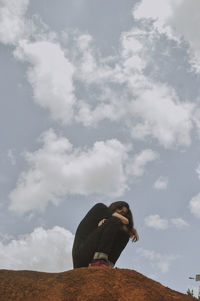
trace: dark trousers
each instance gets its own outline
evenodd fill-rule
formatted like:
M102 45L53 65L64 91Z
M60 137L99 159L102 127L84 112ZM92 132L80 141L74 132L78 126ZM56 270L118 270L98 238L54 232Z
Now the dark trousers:
M121 253L127 244L129 240L129 236L122 228L122 223L119 218L111 217L105 221L103 225L95 229L79 247L76 253L77 254L73 254L73 258L74 268L87 267L92 260L95 252L100 252L104 253L108 255L108 260L115 264L119 257Z

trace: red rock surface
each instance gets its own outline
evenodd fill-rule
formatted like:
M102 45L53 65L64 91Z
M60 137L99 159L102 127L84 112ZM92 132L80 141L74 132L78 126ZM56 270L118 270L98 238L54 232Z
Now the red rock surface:
M0 301L85 301L130 301L187 301L198 300L191 297L177 292L165 287L159 283L148 278L133 270L114 268L116 269L92 267L90 268L82 268L68 271L61 273L48 273L32 271L22 271L0 270Z

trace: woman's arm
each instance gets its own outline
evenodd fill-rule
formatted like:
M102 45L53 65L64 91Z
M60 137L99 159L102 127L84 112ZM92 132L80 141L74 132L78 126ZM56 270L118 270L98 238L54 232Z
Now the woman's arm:
M123 225L122 228L125 232L127 232L130 238L132 238L132 242L135 242L139 240L139 236L137 230L134 228L131 229L133 230L129 230L126 225Z
M127 218L120 214L116 212L115 212L111 215L117 217L118 218L122 221L123 225L125 225L129 224L129 220ZM100 226L104 223L106 219L105 218L101 220L98 224L98 226Z
M120 214L116 212L115 212L111 215L114 216L120 219L124 225L125 225L129 224L129 220L127 218Z
M137 230L134 228L133 228L130 233L130 237L131 237L133 242L135 242L139 240L139 236Z

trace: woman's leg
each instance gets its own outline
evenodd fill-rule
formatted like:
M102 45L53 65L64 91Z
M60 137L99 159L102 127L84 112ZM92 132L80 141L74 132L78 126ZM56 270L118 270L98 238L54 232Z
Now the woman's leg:
M102 233L99 241L97 247L96 252L104 253L109 255L110 254L111 254L113 247L113 245L118 238L118 234L121 232L122 224L122 223L119 218L115 217L110 217L112 218L107 219L101 227L98 227L102 229Z
M117 237L114 242L112 246L112 248L111 252L110 252L108 257L109 261L113 263L115 265L116 262L120 256L122 252L126 246L129 240L129 234L122 230L120 230L117 235Z
M103 253L108 255L108 256L113 253L112 250L114 244L118 236L118 233L121 231L122 223L117 217L111 217L105 221L103 225L97 228L90 234L86 240L80 247L78 257L79 267L87 267L92 260L94 256L95 253ZM120 245L120 253L122 252L121 247ZM116 255L112 257L115 259Z

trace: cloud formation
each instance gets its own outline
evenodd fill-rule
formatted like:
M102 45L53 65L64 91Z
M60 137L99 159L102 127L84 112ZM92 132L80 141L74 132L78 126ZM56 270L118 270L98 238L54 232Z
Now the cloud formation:
M176 228L181 229L182 229L189 226L188 221L187 223L184 219L180 218L173 218L172 220L171 218L171 222L174 226L175 225Z
M72 262L71 253L74 236L67 230L61 227L55 226L54 228L45 230L44 228L40 227L35 229L32 233L21 236L15 240L13 239L8 242L4 241L2 236L0 243L0 269L25 270L33 270L47 272L62 272L68 270L72 268Z
M19 178L16 187L10 194L11 203L10 209L22 214L27 211L32 210L44 210L48 203L58 204L62 198L68 194L90 195L95 194L111 197L121 196L128 188L128 183L130 180L130 173L136 177L143 175L147 163L158 158L152 150L145 150L135 156L133 161L129 155L130 148L124 145L116 139L96 142L91 149L86 148L84 149L74 148L67 138L57 134L51 129L41 135L40 141L43 147L32 153L26 153L26 159L29 165L28 171L22 173ZM131 170L127 168L131 165Z
M168 272L172 261L173 261L178 258L178 256L172 255L161 254L156 252L152 250L148 250L143 248L140 248L136 251L138 255L148 260L154 268L158 269L159 271L163 273L167 273Z
M142 176L145 172L145 168L146 164L147 164L159 158L159 157L158 153L155 152L150 149L145 149L147 150L143 150L140 154L138 154L131 160L129 165L127 168L128 173L131 175L135 177Z
M190 211L195 217L200 218L200 193L199 193L190 200L189 205Z
M168 221L167 219L163 219L157 214L155 215L151 215L145 218L145 225L149 227L153 228L157 230L166 230L169 226Z
M199 73L200 67L199 61L200 55L200 39L199 34L197 29L200 25L200 2L197 0L190 2L186 0L166 0L162 1L156 0L152 0L150 4L148 0L142 0L133 12L135 19L140 20L153 21L154 29L159 33L165 33L171 39L175 39L180 41L182 37L189 44L191 52L191 62L197 69Z
M4 44L6 44L15 45L19 40L21 38L26 34L27 28L28 25L25 19L25 14L27 10L29 2L29 0L1 0L0 3L0 42Z
M143 139L149 136L152 136L158 140L160 144L168 148L172 148L178 145L188 146L191 142L190 133L192 126L191 117L193 106L192 104L184 104L179 102L175 94L170 89L163 85L151 85L150 89L147 89L143 92L141 92L137 99L131 103L132 114L138 116L142 122L139 122L136 126L132 128L132 138Z
M164 219L162 218L157 214L153 215L150 215L146 217L144 221L146 226L153 228L157 230L165 230L169 228L170 227L174 226L178 229L183 229L188 226L189 226L188 222L186 222L183 218L179 217L178 218Z
M31 42L25 40L21 40L14 53L15 57L23 61L27 61L31 66L28 70L28 79L33 89L35 101L42 107L49 110L53 119L60 121L65 124L67 124L73 120L73 108L75 100L73 80L74 68L73 66L66 57L64 52L58 43L46 40Z
M28 62L29 66L27 74L29 82L33 89L34 99L37 104L49 110L52 118L56 121L61 122L65 125L75 122L81 123L85 126L97 126L102 120L107 119L113 122L122 122L134 140L156 139L164 148L174 148L180 146L188 147L191 142L191 131L193 127L192 119L194 108L193 104L180 101L174 90L163 83L153 82L151 78L145 74L145 70L152 59L148 47L154 47L151 40L151 34L145 30L134 28L121 34L119 52L115 56L104 57L96 47L92 37L88 34L81 34L74 31L74 35L67 34L67 43L61 48L63 35L52 33L47 26L45 34L42 29L38 34L33 30L31 40L22 35L16 36L16 48L14 52L15 58ZM165 3L166 8L161 15L157 16L160 11L149 9L149 3L144 0L134 9L134 17L139 20L143 18L156 20L163 24L168 20L176 6L171 4L170 0ZM84 87L84 95L77 96L76 81ZM27 6L28 2L24 0L19 7ZM19 19L24 21L25 7L22 15ZM154 0L159 8L160 2ZM36 28L37 24L32 25Z
M168 183L168 178L164 177L159 177L154 184L154 188L158 190L162 190L167 189Z
M150 57L148 53L148 43L147 32L134 29L129 30L131 31L122 34L120 51L118 56L107 59L100 56L95 55L95 50L88 35L80 36L79 41L79 51L83 51L81 58L76 60L76 76L86 84L88 89L96 87L98 90L98 95L92 94L96 99L81 100L78 104L78 113L76 120L87 126L92 126L104 119L108 119L112 121L123 121L124 125L130 132L133 139L142 140L155 138L164 148L173 148L179 146L189 146L191 142L190 134L193 127L192 119L194 108L192 103L180 101L174 90L165 84L152 81L149 77L145 75L144 71L148 64Z

